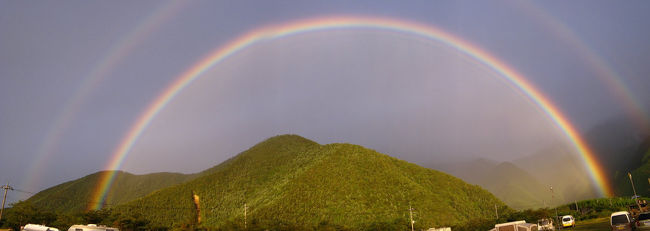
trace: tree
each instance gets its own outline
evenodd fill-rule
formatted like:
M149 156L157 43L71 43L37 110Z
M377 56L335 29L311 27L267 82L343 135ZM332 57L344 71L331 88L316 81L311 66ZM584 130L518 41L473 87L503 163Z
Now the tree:
M29 202L25 201L21 201L14 203L10 209L7 209L5 223L4 221L3 226L12 228L16 230L20 230L20 227L24 225L29 223L38 224L44 224L46 225L54 223L57 218L56 214L49 212L38 210L34 205Z

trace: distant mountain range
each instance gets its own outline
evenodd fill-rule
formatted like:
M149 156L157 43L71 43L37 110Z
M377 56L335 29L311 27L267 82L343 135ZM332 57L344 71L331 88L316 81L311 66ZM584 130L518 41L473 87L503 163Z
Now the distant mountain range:
M112 209L128 213L137 213L162 226L170 226L195 221L200 217L200 226L228 228L231 224L242 224L245 218L251 224L262 225L272 223L293 224L303 227L314 227L323 223L332 224L353 228L369 227L376 222L388 222L408 220L411 206L418 227L434 227L457 224L472 219L493 217L495 206L503 208L505 204L480 187L468 184L453 176L403 161L357 145L347 144L334 144L322 145L295 135L284 135L271 138L206 171L191 175L160 173L139 176L121 172L110 190L107 201ZM37 206L65 212L81 211L91 199L89 190L94 188L99 172L43 191L29 199Z
M485 159L481 159L449 164L443 164L431 167L458 177L470 183L478 185L486 189L513 208L518 209L525 209L549 207L579 200L597 197L586 171L577 158L559 149L549 149L536 154L508 162L499 162ZM549 190L552 185L553 193Z
M477 159L455 163L433 163L428 166L448 173L458 177L470 183L482 186L510 206L517 209L523 209L545 207L569 203L579 200L594 198L598 196L581 158L565 151L570 149L558 145L554 147L550 147L537 153L508 162L500 162L487 159ZM638 195L650 196L650 135L632 124L626 118L617 117L607 120L590 130L583 136L603 166L606 170L606 175L613 184L616 195L625 197L634 195L626 172L632 172L637 190ZM550 189L551 185L555 191L552 195Z

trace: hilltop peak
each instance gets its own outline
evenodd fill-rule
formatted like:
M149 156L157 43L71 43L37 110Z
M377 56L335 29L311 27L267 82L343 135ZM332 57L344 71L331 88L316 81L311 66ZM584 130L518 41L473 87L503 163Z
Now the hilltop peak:
M302 143L319 144L316 142L308 139L298 135L294 134L283 134L281 135L277 135L269 138L261 142L256 145L266 144L285 143Z

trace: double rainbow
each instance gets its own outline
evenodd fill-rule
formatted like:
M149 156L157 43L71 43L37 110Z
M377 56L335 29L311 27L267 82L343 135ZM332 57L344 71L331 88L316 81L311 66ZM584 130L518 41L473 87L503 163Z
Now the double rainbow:
M297 21L279 25L262 27L251 31L214 50L182 74L155 99L138 118L113 154L105 169L120 169L122 162L142 133L159 112L181 91L208 70L229 57L261 41L270 40L307 32L340 29L357 29L361 28L393 31L417 36L445 44L474 59L499 74L511 84L522 92L556 124L576 148L583 160L589 172L591 180L597 187L601 195L612 196L612 189L593 153L569 121L552 102L515 70L480 48L438 28L413 22L388 18L362 17L326 17ZM92 200L98 202L90 204L89 209L100 209L115 176L115 171L108 171L101 176L93 195Z

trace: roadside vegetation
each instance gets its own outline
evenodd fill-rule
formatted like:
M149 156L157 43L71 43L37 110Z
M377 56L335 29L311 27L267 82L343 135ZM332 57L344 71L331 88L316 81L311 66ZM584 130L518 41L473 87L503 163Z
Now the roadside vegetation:
M609 230L609 222L608 218L612 212L627 210L629 205L633 205L635 201L629 198L615 197L617 198L605 198L585 200L563 205L557 207L557 216L571 215L576 219L577 223L576 228L570 230ZM554 218L556 213L556 208L544 208L532 210L522 210L518 211L507 208L500 214L499 219L474 219L462 224L453 227L452 230L457 231L464 231L487 230L494 228L495 224L513 221L524 220L530 223L536 223L538 219L545 218ZM558 224L556 219L553 224Z
M204 224L198 224L191 219L175 223L170 226L158 225L156 221L151 220L141 213L132 211L126 214L123 210L106 209L84 212L78 212L65 214L61 213L48 212L36 207L28 201L23 201L13 204L12 208L7 209L0 223L0 227L12 228L19 231L20 226L28 223L43 224L65 230L73 224L98 224L116 227L123 231L150 230L410 230L409 220L407 216L391 219L379 219L355 226L350 226L333 223L327 220L322 220L316 224L310 225L299 224L278 220L262 220L258 218L252 218L246 222L235 220L231 220L218 227L211 227ZM626 210L628 205L633 204L633 200L626 198L603 198L597 199L580 201L576 203L568 204L557 207L557 215L573 215L577 221L577 227L569 230L608 230L608 217L612 212ZM453 231L486 231L493 228L495 224L513 221L524 220L530 223L535 223L538 219L546 217L551 218L555 216L555 208L545 208L533 210L525 210L517 211L504 206L499 208L499 218L492 217L488 218L475 217L465 222L451 226ZM430 228L416 220L414 227L418 230Z

